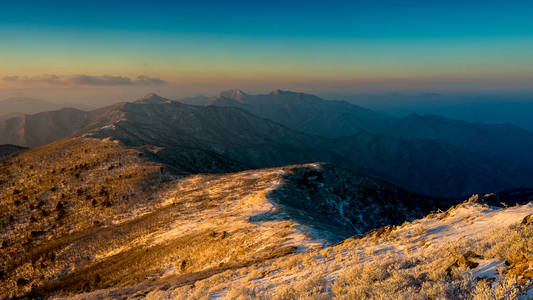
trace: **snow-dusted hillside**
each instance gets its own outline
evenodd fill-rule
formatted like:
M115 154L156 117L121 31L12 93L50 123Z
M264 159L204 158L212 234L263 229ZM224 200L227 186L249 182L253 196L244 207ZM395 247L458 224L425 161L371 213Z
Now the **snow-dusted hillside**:
M324 248L313 248L303 253L297 253L222 272L206 278L184 283L183 278L171 272L151 283L124 288L111 289L80 295L79 298L131 297L141 295L149 299L317 299L359 299L364 298L381 299L530 299L533 295L533 232L533 203L507 208L495 208L475 203L464 203L441 213L435 213L398 227L386 227L360 238L350 238L338 245Z
M354 234L421 216L435 206L446 205L442 201L408 192L385 182L350 171L323 164L296 165L277 168L252 170L229 174L213 175L206 174L175 177L164 171L164 166L143 160L143 152L123 147L120 143L106 139L71 138L7 157L0 163L0 203L3 213L0 219L2 246L0 250L0 292L1 296L42 295L66 295L145 282L171 274L186 284L190 277L202 279L230 270L234 270L284 256L330 245Z
M525 217L533 213L533 204L503 208L490 207L473 201L456 206L444 212L429 213L434 207L451 206L450 202L414 194L382 181L352 171L317 163L221 174L200 174L177 177L165 171L165 166L144 160L144 152L126 147L110 139L73 138L6 156L0 160L0 297L32 295L70 298L235 299L268 299L329 298L350 299L379 297L404 299L469 298L486 293L501 293L515 295L527 289L532 273L533 219Z

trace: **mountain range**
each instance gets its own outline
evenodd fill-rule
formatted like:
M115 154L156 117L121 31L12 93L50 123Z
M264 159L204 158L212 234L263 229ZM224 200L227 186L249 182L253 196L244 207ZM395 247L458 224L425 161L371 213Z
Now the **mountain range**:
M529 132L507 125L474 124L431 116L414 115L397 119L340 101L327 101L311 95L278 90L266 95L249 95L241 91L228 91L211 98L189 98L180 103L151 93L142 98L89 111L70 108L17 116L0 122L0 298L102 299L133 298L162 299L360 299L364 298L435 299L470 299L478 295L533 295L532 240L533 235L532 172L525 157L506 157L511 153L527 153ZM483 151L492 138L502 144ZM477 193L464 202L463 194ZM473 145L463 146L471 139Z
M3 121L0 126L0 143L34 147L72 136L115 139L127 146L141 150L147 158L163 163L176 174L235 172L253 168L274 167L298 163L328 162L378 177L416 192L434 196L454 198L477 192L491 192L531 186L533 175L529 151L533 149L533 133L510 125L484 125L452 120L434 116L412 115L406 118L397 119L341 101L324 100L312 95L278 90L266 95L249 95L237 89L221 93L202 105L192 105L166 99L152 93L134 102L126 102L90 111L67 109L22 116Z
M73 104L68 103L64 103L52 102L44 100L32 98L22 97L11 97L0 101L0 121L19 116L23 116L25 114L34 114L42 112L50 111L68 107L73 107ZM83 109L91 109L91 106L80 104L76 104L74 108Z
M395 118L342 101L325 100L308 94L277 90L265 95L249 95L240 90L231 90L220 93L205 105L238 107L254 114L274 121L293 129L309 134L332 138L352 135L360 131L366 131L371 133L408 139L438 139L450 144L476 152L494 155L532 167L533 163L533 158L530 154L533 147L533 133L519 127L509 124L493 124L473 123L445 118L435 115L422 115L414 114L401 118ZM188 103L195 102L188 99Z

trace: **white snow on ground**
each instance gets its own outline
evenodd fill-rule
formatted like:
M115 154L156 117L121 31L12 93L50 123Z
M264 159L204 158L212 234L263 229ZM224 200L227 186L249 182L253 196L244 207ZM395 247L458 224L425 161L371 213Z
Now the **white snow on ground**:
M507 227L522 220L527 215L533 212L533 203L521 206L511 207L504 209L491 208L483 205L466 203L458 206L448 214L444 213L441 218L425 218L413 223L410 227L419 224L425 229L426 233L420 236L420 240L431 241L431 246L436 246L460 238L472 238L481 233L485 233L491 230L501 228ZM406 231L399 230L400 235Z
M467 203L459 205L445 212L428 215L427 217L404 224L378 237L374 233L361 238L352 238L338 245L319 250L323 244L321 240L315 238L304 229L287 220L269 219L271 221L254 222L249 219L254 216L267 215L280 208L268 199L268 193L280 183L283 174L273 168L268 170L249 171L248 178L267 177L272 178L254 186L253 193L249 193L244 197L223 202L215 208L194 212L194 222L187 218L178 219L166 229L156 234L149 240L153 243L162 243L181 235L188 234L225 224L229 231L233 228L246 228L267 235L287 224L292 227L290 237L284 244L298 246L301 251L312 249L309 261L297 263L300 267L280 269L279 265L291 265L291 259L304 259L305 256L291 255L262 263L240 271L245 274L252 271L259 274L265 274L253 279L253 284L266 291L274 291L278 286L299 281L309 277L318 270L325 270L326 278L329 282L334 281L341 273L354 266L383 260L392 255L407 258L414 258L430 255L439 249L457 241L474 241L482 238L493 231L503 229L520 222L525 216L533 213L533 203L505 208L496 208L476 203ZM499 269L505 266L502 260L477 258L472 260L480 265L471 270L473 278L497 278ZM227 299L229 290L232 285L239 285L244 277L240 275L225 280L216 291L211 294L212 299ZM109 296L122 289L101 290L84 296L88 298ZM173 289L171 285L168 291L154 290L154 297L171 297ZM176 271L170 267L160 279L164 283L166 277ZM162 201L163 205L174 205L171 196L166 201ZM527 295L533 296L533 289L530 289ZM219 189L225 189L222 184ZM220 192L214 189L213 193ZM124 289L136 289L132 287Z
M474 240L480 238L492 231L509 227L510 225L518 223L526 216L533 213L533 203L506 208L496 208L476 203L466 203L457 206L444 213L430 215L410 223L406 223L392 231L388 237L375 239L370 236L355 241L347 246L342 244L331 248L341 252L342 257L353 257L354 252L358 258L357 261L349 258L339 260L339 256L329 258L324 256L314 263L322 265L324 269L328 270L327 279L333 282L338 276L340 271L356 264L365 264L381 260L392 255L397 255L407 258L414 258L430 253L436 249L459 240ZM274 287L278 284L309 276L307 267L298 271L289 273L283 272L278 272L258 280L266 289ZM504 262L490 259L474 259L479 265L471 271L474 278L497 278L499 268L504 266Z
M282 178L285 172L278 169L265 169L267 170L247 171L245 175L240 172L239 176L249 179L273 178L253 190L244 197L235 198L231 201L226 201L215 208L203 210L194 214L194 220L187 219L177 220L171 227L155 237L154 243L161 243L179 236L201 231L218 226L225 225L225 229L229 231L235 229L248 227L267 232L271 230L273 226L279 226L279 223L287 223L281 207L269 199L268 194L279 187L282 182ZM292 231L286 244L305 248L321 246L326 242L318 238L315 238L297 225ZM216 195L226 188L223 184L217 188L210 188L210 193ZM173 201L172 197L168 197L163 205L172 205ZM276 216L267 220L262 220L261 216ZM252 220L256 222L249 222Z
M479 263L479 266L473 269L472 272L474 278L496 278L500 275L499 274L498 270L501 268L505 268L505 261L501 260L490 259L488 260L473 260L474 262Z
M430 250L449 242L461 239L472 239L496 229L505 228L520 221L529 214L533 213L533 203L519 206L510 207L505 209L488 207L488 206L475 203L465 203L457 206L444 213L431 215L413 222L404 224L391 233L395 238L393 241L381 243L372 247L373 252L387 252L394 251L400 253L407 249L418 251Z

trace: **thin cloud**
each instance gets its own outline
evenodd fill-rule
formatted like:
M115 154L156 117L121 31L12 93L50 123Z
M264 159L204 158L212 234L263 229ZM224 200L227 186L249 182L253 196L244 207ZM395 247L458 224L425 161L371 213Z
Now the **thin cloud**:
M136 83L139 84L149 85L156 84L164 84L167 82L159 78L156 78L150 77L143 75L141 75L137 77Z
M7 76L3 77L3 81L16 82L24 84L37 84L60 85L77 85L100 86L127 85L157 85L166 84L165 80L155 77L151 77L144 75L140 75L133 79L123 76L111 76L107 75L97 76L83 74L67 75L62 76L53 74L45 74L47 75L35 76Z
M19 80L19 76L7 76L3 77L4 82L5 81L8 81L15 82Z

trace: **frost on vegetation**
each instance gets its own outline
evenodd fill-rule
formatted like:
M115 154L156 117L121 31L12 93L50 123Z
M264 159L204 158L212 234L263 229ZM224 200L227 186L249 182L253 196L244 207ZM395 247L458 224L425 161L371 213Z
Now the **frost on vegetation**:
M532 282L533 225L525 216L533 213L533 204L497 209L475 203L475 199L442 212L398 226L382 227L364 236L358 235L328 247L309 234L315 232L287 216L257 218L270 215L281 216L287 209L273 201L273 190L286 189L279 180L289 168L256 170L224 175L195 175L167 181L161 166L143 161L136 152L125 150L113 142L81 139L48 145L38 150L30 150L0 166L0 204L5 214L0 217L3 226L0 262L0 296L20 296L37 287L36 291L55 293L68 299L78 298L217 299L513 299L520 296ZM55 153L54 160L47 159L48 153ZM337 207L343 216L347 207ZM37 174L36 168L48 170ZM16 253L27 253L20 258Z
M319 250L314 250L277 259L258 268L250 269L241 272L253 274L253 279L245 280L234 278L229 289L221 295L228 299L456 299L528 299L525 294L532 284L533 260L533 226L524 223L525 216L533 212L532 204L497 210L473 202L455 207L449 211L412 222L391 230L386 234L396 237L368 235L362 238L349 239L338 245ZM430 240L429 235L433 237L433 246L426 247L418 245L418 237ZM472 224L467 215L474 217L480 224ZM408 253L400 250L406 247L413 249ZM472 235L466 234L470 229L476 232ZM506 223L499 222L502 218L506 219Z

